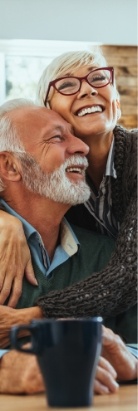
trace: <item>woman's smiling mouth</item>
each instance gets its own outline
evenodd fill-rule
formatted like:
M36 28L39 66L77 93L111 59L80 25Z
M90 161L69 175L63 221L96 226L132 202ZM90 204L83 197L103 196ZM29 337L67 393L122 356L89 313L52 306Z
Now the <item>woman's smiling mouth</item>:
M82 117L88 114L101 112L103 111L103 107L100 105L94 105L92 106L79 109L76 113L77 116Z

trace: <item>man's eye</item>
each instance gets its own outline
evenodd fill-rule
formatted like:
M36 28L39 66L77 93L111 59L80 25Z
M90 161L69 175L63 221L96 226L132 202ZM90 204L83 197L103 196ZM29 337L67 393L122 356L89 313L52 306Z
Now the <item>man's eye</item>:
M52 137L49 139L49 142L54 142L52 143L56 142L60 142L64 139L63 138L61 135L57 135Z

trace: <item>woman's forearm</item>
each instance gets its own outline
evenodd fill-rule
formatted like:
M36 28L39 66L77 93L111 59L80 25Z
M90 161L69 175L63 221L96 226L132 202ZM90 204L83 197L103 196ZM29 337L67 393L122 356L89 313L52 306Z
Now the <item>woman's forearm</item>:
M88 278L62 290L51 292L47 295L39 298L37 302L39 306L43 310L43 314L47 317L52 317L87 316L99 315L104 317L116 315L126 310L137 303L137 237L136 233L137 223L137 213L136 192L135 192L125 215L124 221L121 226L117 241L115 250L111 257L109 262L103 270L97 273L93 273ZM133 219L129 217L133 215Z

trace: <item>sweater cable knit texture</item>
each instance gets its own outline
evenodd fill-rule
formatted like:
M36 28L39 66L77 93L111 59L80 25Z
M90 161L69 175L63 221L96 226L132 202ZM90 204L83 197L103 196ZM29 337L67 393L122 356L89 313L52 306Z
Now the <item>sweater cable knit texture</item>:
M114 210L116 217L120 223L120 228L116 242L116 247L106 267L101 271L97 273L92 273L90 277L63 290L51 292L47 295L39 298L37 303L42 309L45 316L54 318L74 316L77 317L85 317L89 316L100 315L104 317L109 316L113 316L131 307L136 303L137 297L137 243L136 238L137 216L137 191L136 172L137 168L136 149L136 140L137 134L136 130L129 131L117 125L114 130L115 142L115 154L114 161L117 174L117 179L112 181L112 199Z

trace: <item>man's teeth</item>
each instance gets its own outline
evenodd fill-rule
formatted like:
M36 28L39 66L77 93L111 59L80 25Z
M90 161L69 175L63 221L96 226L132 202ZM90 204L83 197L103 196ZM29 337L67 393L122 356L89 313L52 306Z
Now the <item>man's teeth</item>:
M101 106L100 106L96 105L98 106L94 106L87 108L85 108L79 111L77 115L80 117L85 115L88 114L98 112L102 112L102 110Z
M84 170L76 167L74 169L73 167L71 168L72 167L66 169L67 172L73 172L81 174L83 174Z

